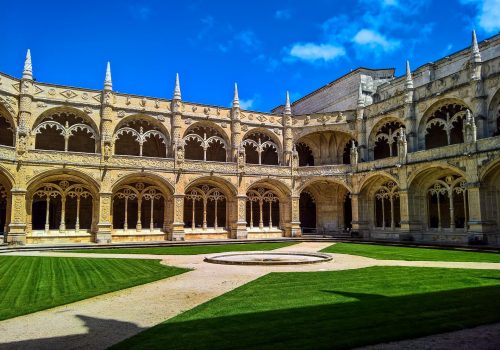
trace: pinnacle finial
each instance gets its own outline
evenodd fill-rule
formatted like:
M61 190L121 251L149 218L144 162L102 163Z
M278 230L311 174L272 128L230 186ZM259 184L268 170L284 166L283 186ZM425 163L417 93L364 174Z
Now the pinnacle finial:
M412 89L413 87L413 81L410 66L410 64L408 60L406 62L406 85L405 85L407 89Z
M22 77L24 79L31 79L33 78L32 71L32 65L30 49L28 49L27 52L24 64L23 72Z
M365 107L365 102L362 87L362 82L360 81L358 92L358 99L357 104L358 108L362 108Z
M104 89L107 90L112 90L112 83L111 72L110 63L108 60L107 64L105 77L104 84Z
M287 90L286 95L286 101L284 110L284 114L289 115L291 115L291 107L289 93Z
M478 45L477 38L475 30L473 30L472 33L471 57L473 62L481 62L481 57Z
M232 105L233 108L240 108L239 98L238 93L238 89L237 84L235 81L234 90L234 95Z
M180 84L179 75L180 74L176 73L176 77L174 91L173 99L176 100L181 100L181 95Z

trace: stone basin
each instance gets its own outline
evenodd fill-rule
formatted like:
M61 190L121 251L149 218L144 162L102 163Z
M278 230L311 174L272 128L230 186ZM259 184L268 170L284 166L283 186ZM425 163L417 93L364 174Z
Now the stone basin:
M308 264L325 262L332 260L332 257L326 254L321 253L287 252L244 252L240 253L228 253L204 258L205 262L218 264L239 265L259 265L263 266L268 265L289 265Z

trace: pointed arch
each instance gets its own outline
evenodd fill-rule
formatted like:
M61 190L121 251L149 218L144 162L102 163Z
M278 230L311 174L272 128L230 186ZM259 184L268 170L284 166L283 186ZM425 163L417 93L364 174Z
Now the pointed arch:
M488 129L487 136L500 136L500 89L498 89L493 96L489 104L488 108L488 112L487 121Z
M296 141L296 144L303 142L310 147L314 158L314 165L321 165L344 164L344 150L346 145L352 138L351 133L343 131L333 130L327 130L323 131L315 131L302 136Z
M243 136L241 146L245 148L246 158L247 163L259 164L276 165L280 164L282 151L281 144L277 138L272 135L269 131L261 128L255 128L250 130Z
M348 232L352 226L352 222L351 189L344 183L335 179L324 177L314 177L301 184L297 190L300 194L299 203L299 214L301 226L305 233L317 233L325 235L336 235L344 232Z
M35 137L35 148L38 149L94 153L98 150L99 142L99 130L93 120L85 113L75 108L67 107L56 107L45 111L38 117L36 122L33 127L32 133Z
M209 161L217 161L226 162L230 148L230 144L227 138L225 137L226 133L217 125L213 123L201 122L197 122L189 127L186 131L183 138L185 150L185 158L187 159Z
M16 125L15 121L10 112L0 103L0 145L10 146L14 146L15 139Z
M170 141L168 132L164 125L153 117L141 114L138 114L127 117L118 124L113 135L114 153L118 155L126 155L152 157L167 157Z
M422 118L419 125L418 144L420 150L429 149L463 142L463 121L466 114L466 110L471 108L463 101L458 99L444 99L436 102L427 109Z
M399 119L395 117L391 117L387 118L384 118L376 123L370 132L369 141L369 159L374 160L395 156L397 155L397 138L400 133L400 128L405 128L404 123Z
M89 176L79 171L66 169L58 169L45 172L32 179L27 186L28 237L46 237L57 236L63 233L65 236L78 235L89 236L97 228L99 201L99 185Z

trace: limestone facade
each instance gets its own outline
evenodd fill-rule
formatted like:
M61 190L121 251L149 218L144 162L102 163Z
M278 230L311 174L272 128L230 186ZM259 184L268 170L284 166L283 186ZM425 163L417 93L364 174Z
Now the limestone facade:
M178 75L172 100L117 93L113 91L109 63L102 91L56 85L34 81L29 50L21 79L0 73L0 220L5 242L10 244L179 240L191 239L292 237L314 233L360 236L365 238L425 241L500 243L500 34L478 44L474 33L471 47L412 71L408 63L405 76L395 78L391 69L376 70L358 69L291 104L287 96L286 103L269 113L241 110L236 85L232 108L183 102Z

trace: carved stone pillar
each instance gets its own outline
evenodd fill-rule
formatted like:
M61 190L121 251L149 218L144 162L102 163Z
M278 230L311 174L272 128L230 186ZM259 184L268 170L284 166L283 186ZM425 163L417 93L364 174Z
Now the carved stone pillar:
M169 231L168 239L176 241L179 240L184 240L184 194L173 194L173 222L171 223L171 227Z
M363 116L364 114L364 109L358 109L357 111L356 128L356 132L358 145L359 159L358 161L368 161L368 151L366 139L367 139L366 134L366 122Z
M302 235L300 223L300 215L299 204L300 196L292 195L289 202L287 203L288 207L289 215L289 222L285 221L285 237L301 237Z
M98 218L97 231L95 237L95 243L111 243L112 239L111 235L112 233L111 209L112 203L112 192L100 192L99 195L99 213Z
M181 103L182 102L173 100L171 104L172 116L171 124L172 130L172 139L171 139L173 150L177 142L182 138L181 132L182 124L182 114L180 111L180 107Z
M242 140L241 130L240 113L240 109L233 107L231 114L231 161L237 161L238 155L238 151L240 147Z
M12 209L10 212L10 223L8 227L8 232L6 235L6 243L13 245L22 245L26 244L26 230L27 226L26 219L26 207L27 209L26 200L26 190L22 189L17 189L15 188L11 190L11 205Z
M284 150L283 165L290 165L292 161L293 145L293 137L291 125L291 117L289 116L285 116L284 118L285 126L283 129L283 148Z
M473 119L477 127L477 137L482 138L491 136L493 130L488 130L487 111L487 96L484 90L484 82L480 78L475 80L471 80L470 84L473 95L472 102Z
M467 186L468 214L468 235L470 240L487 238L487 233L493 233L495 227L494 222L488 221L485 213L486 211L482 194L482 189L480 188L478 183L469 183Z
M112 117L113 109L111 103L113 97L112 92L108 90L109 91L103 91L102 99L101 116L101 152L102 156L106 161L112 154L112 140L113 134Z
M362 204L360 198L360 193L351 193L351 201L352 219L351 223L352 225L352 233L357 233L361 237L369 238L368 226L368 222L362 220L361 216L362 208L361 209Z
M237 213L236 218L235 216L236 221L232 227L231 237L237 239L246 239L248 235L247 228L246 211L246 207L247 195L236 195L236 203Z

